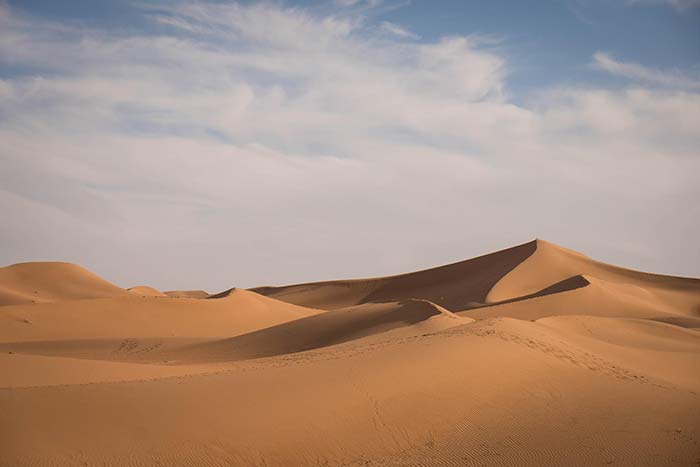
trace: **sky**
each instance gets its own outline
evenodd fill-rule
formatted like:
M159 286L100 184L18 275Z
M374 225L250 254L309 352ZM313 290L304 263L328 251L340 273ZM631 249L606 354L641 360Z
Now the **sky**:
M50 260L75 262L124 287L146 284L163 289L222 289L399 273L458 261L541 238L620 266L666 274L700 277L700 0L636 0L448 1L402 0L214 1L0 0L0 264Z

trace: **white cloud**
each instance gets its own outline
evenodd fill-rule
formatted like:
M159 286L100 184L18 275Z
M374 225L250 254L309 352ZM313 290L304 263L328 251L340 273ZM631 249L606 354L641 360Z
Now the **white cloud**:
M380 25L381 30L401 38L405 38L417 40L420 36L405 28L404 28L397 24L386 21L382 21Z
M697 154L700 139L692 123L700 120L700 95L687 85L678 90L631 88L620 90L569 88L544 93L530 106L515 105L507 95L508 61L478 37L451 37L432 42L413 42L380 34L353 16L317 16L305 10L276 7L188 3L149 12L156 21L175 27L168 35L109 34L19 17L8 9L0 10L0 55L3 65L37 70L0 81L0 204L7 219L0 229L0 262L59 258L82 263L126 286L149 281L157 286L218 288L331 277L391 273L468 257L539 236L633 266L696 275L700 257L681 246L693 241L698 229L700 188L692 176L700 170Z
M601 52L596 52L593 57L595 66L600 69L616 75L622 76L632 80L657 85L674 88L700 89L700 77L695 78L687 76L680 72L676 71L663 71L646 67L633 63L617 61L608 54Z
M372 8L376 7L382 4L384 2L381 0L336 0L336 4L343 7L351 7L360 5Z

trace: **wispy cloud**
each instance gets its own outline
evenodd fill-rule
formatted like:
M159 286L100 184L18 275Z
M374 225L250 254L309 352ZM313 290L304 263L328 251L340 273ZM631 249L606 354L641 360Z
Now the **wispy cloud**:
M340 6L347 7L362 5L370 7L376 7L382 4L384 0L336 0L336 4Z
M696 237L700 216L698 183L700 138L693 122L700 121L700 96L694 86L644 86L613 90L571 87L541 94L535 103L523 107L508 99L509 62L496 48L478 37L447 37L432 41L407 41L400 35L377 35L376 26L342 12L320 15L304 9L278 6L186 2L145 12L156 21L173 26L158 35L91 30L20 16L7 7L0 9L0 66L16 71L0 81L0 206L8 220L0 226L1 262L54 258L83 262L126 286L156 277L155 285L166 287L219 287L401 271L470 256L539 236L586 250L603 241L589 232L606 229L606 242L638 245L645 251L669 251L661 244L680 244ZM680 252L669 259L681 272L700 263L700 256ZM669 215L669 205L685 205L684 216ZM617 70L619 63L602 55L601 64Z
M420 36L405 28L404 28L397 24L386 21L381 21L380 27L383 31L401 38L406 38L415 40L420 39Z
M684 74L678 71L667 71L659 70L647 67L634 63L618 61L607 54L602 52L596 52L593 57L593 62L594 66L604 71L636 81L667 87L686 89L700 89L700 77L692 77Z

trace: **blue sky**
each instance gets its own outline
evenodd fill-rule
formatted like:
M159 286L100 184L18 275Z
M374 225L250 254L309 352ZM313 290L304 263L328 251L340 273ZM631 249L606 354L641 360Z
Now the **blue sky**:
M518 98L536 88L566 83L600 83L608 85L621 84L612 77L587 66L594 53L602 50L625 60L656 68L685 70L700 75L700 2L689 0L672 1L549 0L534 2L521 2L509 0L475 1L414 1L397 0L384 2L376 8L369 8L361 2L347 9L369 16L372 22L390 21L416 34L418 41L434 41L444 36L478 34L499 39L502 52L508 58L513 70L508 86ZM39 17L116 30L137 29L144 33L160 33L161 29L148 20L143 5L169 5L177 2L137 2L106 0L73 0L66 2L39 0L14 0L9 2L13 7ZM278 5L297 6L321 13L338 14L338 5L328 1L313 0L298 2L273 2Z
M458 2L363 0L288 2L208 2L181 0L164 2L84 1L55 2L24 0L0 3L0 187L0 206L14 220L0 228L0 262L58 259L80 263L127 287L144 281L163 288L195 287L208 289L394 273L459 260L540 237L582 251L602 260L651 271L699 276L700 252L692 248L700 223L698 200L700 93L700 4L697 0Z

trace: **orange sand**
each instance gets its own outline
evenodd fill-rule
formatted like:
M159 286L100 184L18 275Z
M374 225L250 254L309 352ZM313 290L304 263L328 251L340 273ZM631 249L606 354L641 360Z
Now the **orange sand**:
M0 268L0 466L151 465L378 466L625 465L700 465L700 280L647 274L604 264L539 239L489 255L433 269L389 277L231 290L212 295L202 291L164 292L143 285L124 290L75 265L63 263L27 263Z

